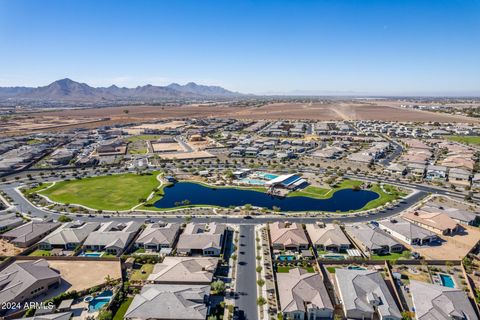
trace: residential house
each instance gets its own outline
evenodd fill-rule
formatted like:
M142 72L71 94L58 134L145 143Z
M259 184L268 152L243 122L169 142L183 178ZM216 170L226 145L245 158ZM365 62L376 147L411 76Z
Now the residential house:
M4 232L19 226L24 222L22 218L17 216L14 212L10 214L6 214L0 215L0 232Z
M334 308L322 278L318 273L308 273L305 269L299 268L290 269L288 273L276 273L277 281L280 309L284 319L297 319L301 320L316 319L331 319L333 316Z
M395 163L391 163L390 165L386 167L384 171L387 173L390 173L397 176L402 176L406 174L407 172L407 167L403 165Z
M389 235L377 227L371 227L365 224L357 224L355 225L347 226L345 230L355 243L365 252L371 254L384 255L382 254L397 253L402 252L404 249L403 245L396 241Z
M6 232L0 235L0 237L7 240L18 247L25 248L30 246L36 243L47 235L55 229L60 226L60 223L50 222L46 222L32 221L16 228Z
M102 224L99 229L89 234L89 235L84 242L83 247L85 250L92 251L104 251L109 254L118 255L124 251L140 228L140 224L134 221L126 222L111 221L107 223Z
M432 231L440 235L452 235L458 231L459 227L457 222L451 218L445 213L439 212L431 212L420 210L413 211L409 211L402 216L406 220L428 230Z
M272 245L273 249L280 250L287 250L298 251L308 249L309 243L301 224L286 222L276 222L269 225L270 235Z
M178 257L167 256L161 263L156 263L151 274L149 276L147 281L160 284L209 284L211 283L218 264L218 258L210 257Z
M477 315L464 290L460 288L453 288L412 280L409 285L409 289L412 299L415 312L415 319L421 320L436 319L454 319L463 320L478 319Z
M174 244L178 237L180 230L180 225L175 223L168 223L164 224L160 223L154 223L152 224L147 224L145 228L137 239L135 243L135 248L142 248L148 250L158 251L162 248L173 248Z
M181 254L197 254L207 256L219 256L222 250L226 230L226 226L223 224L213 222L209 223L188 223L184 231L180 236L177 246L177 251Z
M429 203L421 208L424 212L439 212L447 214L451 218L460 224L467 225L477 225L480 220L480 216L476 213L470 211L464 210L458 208L446 207L433 203Z
M378 222L380 229L386 232L394 237L399 240L410 245L427 245L438 239L435 233L412 223L401 218L392 218L388 220L382 220Z
M39 249L46 250L50 250L54 248L61 248L67 250L73 250L82 244L89 234L97 229L101 224L97 222L85 222L77 221L75 222L69 222L62 225L44 238L39 242Z
M389 289L380 273L376 271L362 270L336 269L335 278L340 298L346 318L351 319L363 319L398 320L403 318Z
M208 309L207 304L210 291L210 285L179 285L157 284L146 284L142 289L140 293L136 295L127 310L124 317L125 320L145 320L158 319L167 320L172 319L180 320L184 319L193 320L206 320Z
M429 165L426 168L426 173L425 178L429 180L445 180L447 176L447 169L445 166Z
M456 168L452 168L449 170L448 177L448 181L452 184L462 187L469 187L470 185L471 171L469 171L462 169Z
M337 252L344 251L350 248L351 244L341 228L338 224L331 224L318 223L314 224L306 224L306 230L311 241L313 246L319 251L324 251Z
M61 281L61 277L59 273L50 267L47 261L42 259L32 261L17 261L11 264L1 271L0 272L0 304L3 305L8 302L12 302L21 303L27 301L32 301L33 298L45 293L50 289L58 287ZM7 311L7 309L2 308L0 312Z

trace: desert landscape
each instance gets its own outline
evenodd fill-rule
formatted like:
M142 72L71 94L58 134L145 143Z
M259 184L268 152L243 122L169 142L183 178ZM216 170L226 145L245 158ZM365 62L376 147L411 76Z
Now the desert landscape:
M86 128L127 123L167 119L190 118L205 118L220 117L238 119L265 120L315 120L319 121L366 120L395 121L428 121L470 123L478 123L480 120L464 116L410 109L400 107L398 102L388 101L332 101L330 102L321 102L299 103L295 102L269 103L259 107L248 107L230 106L226 104L167 106L137 106L75 109L70 109L15 115L3 122L2 129L2 135L11 135L30 132L40 132L44 130L62 130L66 128L86 127ZM36 123L42 123L42 126L32 125Z

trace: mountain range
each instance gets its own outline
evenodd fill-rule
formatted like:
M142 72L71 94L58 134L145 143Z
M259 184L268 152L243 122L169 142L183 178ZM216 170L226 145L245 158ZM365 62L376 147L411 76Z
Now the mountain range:
M214 86L200 85L192 82L182 85L175 83L165 86L156 86L152 85L138 86L134 88L119 87L115 85L107 87L94 87L65 78L54 82L46 86L35 87L0 87L0 99L19 100L56 101L67 101L71 102L76 101L86 102L128 100L144 101L159 100L185 99L233 98L242 96L244 94L230 91L218 86Z

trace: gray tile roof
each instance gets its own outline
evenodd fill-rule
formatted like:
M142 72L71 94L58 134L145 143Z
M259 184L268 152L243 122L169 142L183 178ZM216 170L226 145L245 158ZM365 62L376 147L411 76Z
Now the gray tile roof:
M281 309L282 312L293 312L298 311L303 312L307 312L307 308L329 309L333 311L333 306L328 295L326 288L320 275L316 273L307 273L306 270L300 268L290 269L288 273L277 273L277 280Z
M26 243L37 237L58 227L61 223L47 222L41 222L33 221L2 234L2 238L3 237L13 238L12 241L17 242Z
M396 232L410 239L422 239L431 237L436 235L435 233L412 223L401 218L396 218L393 220L385 220L379 221L379 226L384 227Z
M154 269L148 278L148 281L153 281L157 283L211 283L214 274L218 263L218 258L196 257L173 257L167 256L162 263L155 264Z
M348 317L348 312L354 312L359 311L367 314L374 313L375 308L382 317L402 318L401 314L387 286L379 272L367 270L359 270L337 269L335 275L341 298Z
M463 290L436 285L412 280L409 285L416 314L416 319L421 320L439 320L462 319L469 320L478 319L472 305Z
M93 232L89 234L84 243L84 246L100 246L120 248L125 248L129 242L133 237L140 227L140 225L138 222L132 221L125 223L115 221L111 221L102 225L98 230Z
M152 224L148 224L136 241L138 243L146 244L144 243L159 245L167 245L171 247L173 245L176 236L180 229L180 225L175 223L169 223L165 225L161 225L157 223Z
M69 320L72 316L72 312L63 312L61 313L55 313L37 316L22 318L17 319L19 320Z
M38 281L51 279L53 282L60 279L60 274L49 267L48 261L41 259L34 261L26 261L22 262L18 261L13 263L0 272L0 303L16 300L26 292L34 284Z
M125 319L187 319L192 320L199 319L206 320L207 312L207 307L205 301L209 294L210 290L210 285L175 285L151 284L143 287L140 293L135 296L125 315Z
M221 248L221 238L227 228L224 224L220 224L213 222L207 224L203 223L188 223L183 233L180 235L179 240L177 245L177 249L181 250L185 250L213 248Z
M354 225L345 227L345 230L354 238L363 243L365 247L369 248L370 250L379 249L383 246L390 246L398 245L399 243L383 231L378 228L372 228L365 224L358 224Z
M39 242L42 243L47 243L51 245L65 245L68 243L80 243L84 241L90 233L97 229L101 224L97 222L70 222L64 224L48 235Z

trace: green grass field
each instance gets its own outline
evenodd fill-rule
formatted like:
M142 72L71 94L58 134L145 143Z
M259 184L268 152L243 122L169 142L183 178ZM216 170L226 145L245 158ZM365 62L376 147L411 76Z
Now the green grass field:
M350 180L346 179L339 183L334 188L328 189L312 186L308 186L304 189L295 191L288 194L288 197L303 196L318 199L327 199L331 197L337 191L345 189L349 189L353 188L357 186L361 186L363 182L356 180Z
M448 136L447 138L448 140L457 142L469 145L480 145L480 136Z
M146 280L151 273L152 273L154 266L153 264L143 264L141 268L133 271L131 275L130 279L135 281Z
M42 256L51 256L51 252L47 250L42 250L38 249L29 254L29 256L41 257Z
M141 140L143 141L147 141L156 140L160 138L162 136L158 135L139 135L135 136L129 137L126 139L128 142L133 142Z
M282 266L278 266L277 269L277 273L287 273L292 269L296 267ZM309 273L314 273L315 271L313 267L307 266L309 267L299 267L304 269Z
M125 174L85 178L81 180L74 180L57 182L55 185L48 189L40 192L40 194L47 196L53 201L62 203L77 204L100 210L127 210L138 204L140 199L147 198L153 189L158 187L159 183L156 178L158 171L150 175L140 175L129 173Z
M133 300L133 298L131 297L127 297L125 301L124 300L115 314L115 315L113 318L113 320L123 320L125 314Z
M31 194L39 191L40 190L47 188L53 184L54 183L48 182L46 183L42 183L40 184L36 187L25 190L24 194Z
M371 258L373 260L391 260L408 259L410 256L410 251L406 250L405 250L401 253L391 253L387 255L372 255Z

